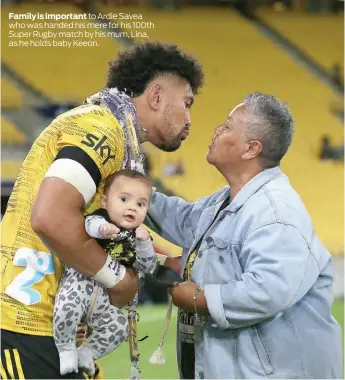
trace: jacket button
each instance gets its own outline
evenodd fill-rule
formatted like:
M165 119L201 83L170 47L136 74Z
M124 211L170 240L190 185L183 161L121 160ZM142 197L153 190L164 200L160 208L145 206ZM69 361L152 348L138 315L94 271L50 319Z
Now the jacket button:
M200 379L204 379L204 374L201 370L199 373L199 375Z
M221 264L222 263L223 265L224 261L224 257L223 256L219 256L219 260Z

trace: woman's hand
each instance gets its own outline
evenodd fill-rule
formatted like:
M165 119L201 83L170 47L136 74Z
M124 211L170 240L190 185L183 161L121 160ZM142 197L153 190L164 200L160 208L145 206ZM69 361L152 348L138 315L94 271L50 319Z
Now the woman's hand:
M112 288L108 289L108 293L110 300L111 304L116 307L121 308L128 304L134 297L139 290L140 284L138 274L134 268L127 268L125 277L120 281Z
M174 305L185 310L194 312L195 310L194 305L193 298L197 291L198 287L194 282L187 281L171 288L170 289L170 294L172 298ZM203 291L199 291L197 295L196 302L196 307L198 312L204 312L208 311L206 299Z

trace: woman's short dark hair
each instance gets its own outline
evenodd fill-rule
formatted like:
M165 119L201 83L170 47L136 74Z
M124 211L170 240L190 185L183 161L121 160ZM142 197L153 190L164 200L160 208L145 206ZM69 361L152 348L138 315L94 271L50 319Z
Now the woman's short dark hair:
M141 95L150 81L159 75L166 74L174 74L186 80L190 85L194 94L197 94L203 83L203 72L201 64L191 56L182 51L175 45L165 44L155 41L151 41L140 44L137 44L125 51L119 52L116 59L110 63L106 87L111 88L115 87L122 91L137 96Z

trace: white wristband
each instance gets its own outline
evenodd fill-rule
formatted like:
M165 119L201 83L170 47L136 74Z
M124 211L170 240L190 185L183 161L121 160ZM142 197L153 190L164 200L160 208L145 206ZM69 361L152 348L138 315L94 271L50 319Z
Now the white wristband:
M120 281L124 278L126 273L126 269L123 265L119 264L116 260L112 259L110 255L108 255L107 259L104 265L92 279L99 282L107 288L112 288Z

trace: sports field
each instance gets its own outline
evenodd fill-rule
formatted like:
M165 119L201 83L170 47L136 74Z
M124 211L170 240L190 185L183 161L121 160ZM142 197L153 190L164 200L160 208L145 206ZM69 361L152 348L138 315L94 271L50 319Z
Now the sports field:
M176 308L174 307L173 315L169 331L168 331L164 347L164 351L166 358L166 363L163 365L153 365L149 363L149 359L156 348L160 339L162 329L167 308L166 306L146 306L139 309L140 316L140 320L138 324L138 330L139 339L147 335L150 337L140 343L142 379L178 379L175 354L176 318ZM128 379L130 372L129 350L128 343L124 343L118 350L101 359L99 362L103 369L107 379ZM334 317L338 320L343 329L344 326L344 301L336 301L334 305L333 312Z

